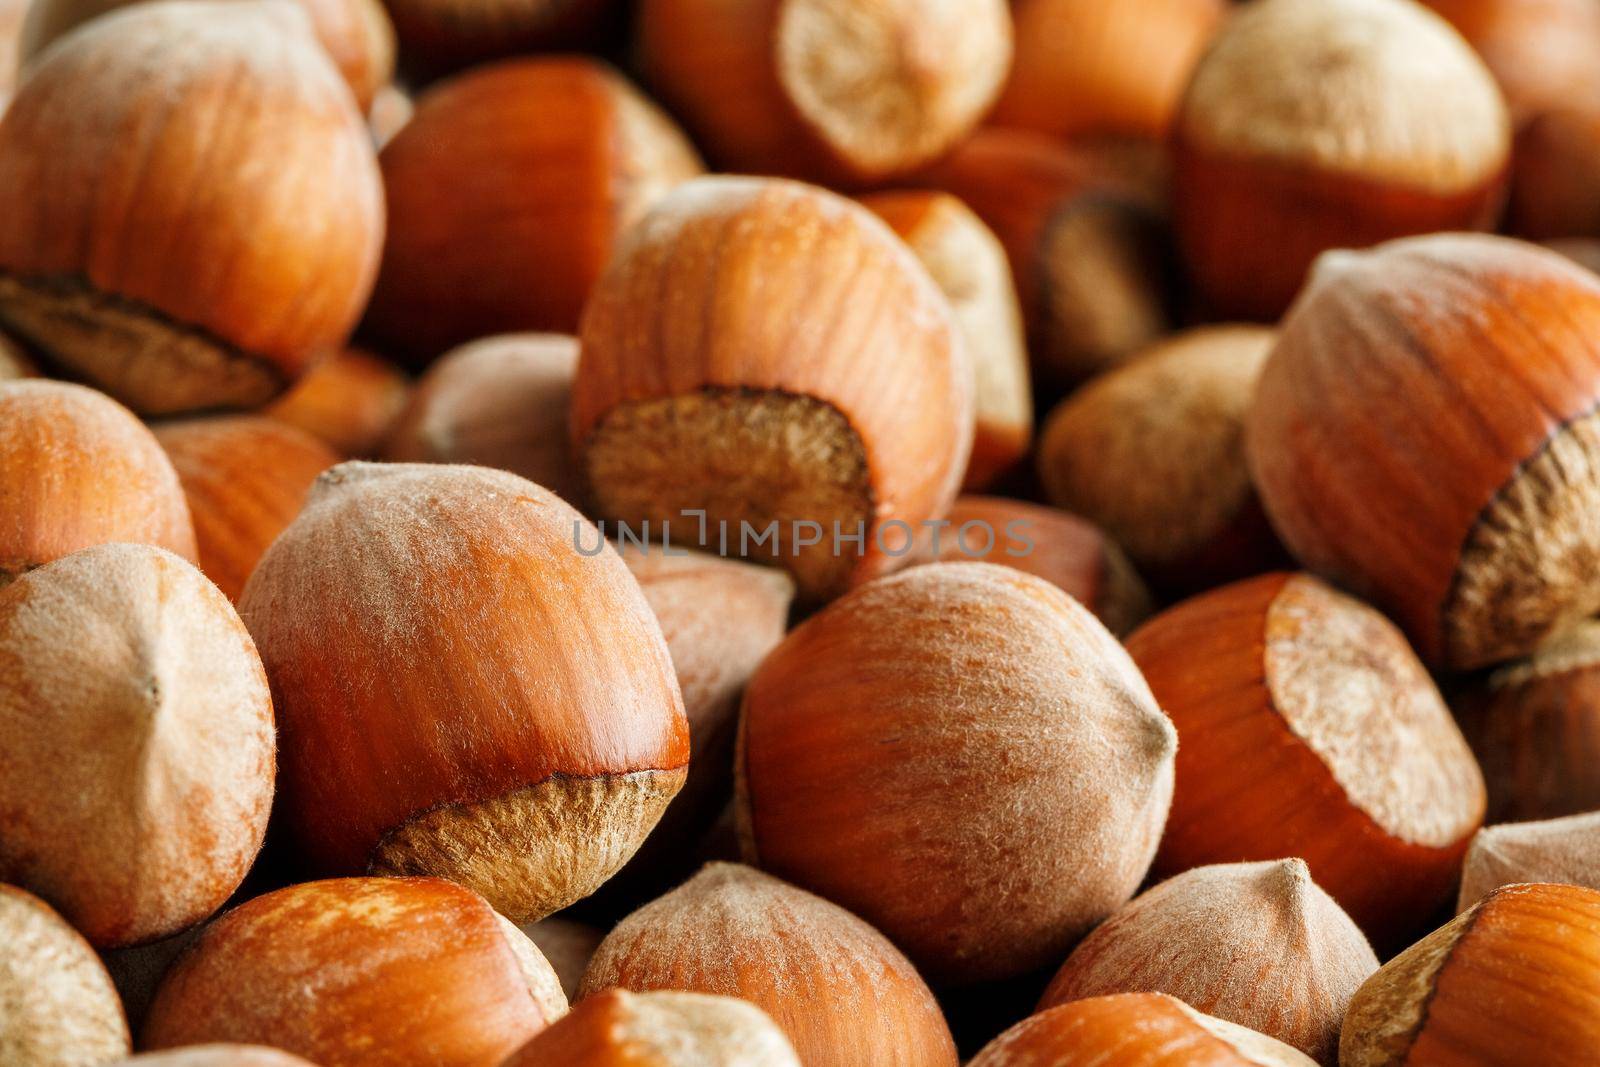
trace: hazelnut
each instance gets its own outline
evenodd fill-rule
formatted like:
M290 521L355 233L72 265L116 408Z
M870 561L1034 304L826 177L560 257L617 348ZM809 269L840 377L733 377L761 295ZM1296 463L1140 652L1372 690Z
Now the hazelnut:
M399 462L468 463L510 471L553 491L568 502L582 500L582 483L572 458L567 423L579 345L572 337L544 334L517 334L483 339L452 350L436 361L419 381L408 406L394 427L384 447L385 458Z
M171 937L141 945L101 952L101 959L114 984L124 1006L130 1026L136 1032L141 1030L161 979L175 959L195 941L206 925L201 923Z
M12 886L0 884L0 995L0 1061L11 1067L96 1067L130 1053L129 1031L117 994L102 964L82 937L42 901Z
M1586 621L1559 633L1541 645L1531 656L1470 684L1455 696L1454 705L1461 727L1481 763L1488 787L1487 820L1492 823L1543 819L1600 809L1600 621Z
M236 601L261 555L298 514L317 475L340 461L324 443L285 423L264 417L241 415L184 420L156 427L156 437L172 462L184 490L194 523L200 568L229 599Z
M150 543L193 560L197 554L194 528L177 475L155 438L130 412L102 394L81 386L42 379L0 382L0 501L0 585L24 572L82 548L113 541Z
M378 89L392 77L395 58L394 30L379 0L295 0L309 18L312 30L363 109L370 105ZM145 0L31 0L22 32L18 59L23 66L31 63L52 43L79 26L95 18Z
M1422 0L1451 23L1479 53L1502 87L1514 119L1520 121L1542 110L1579 101L1600 103L1600 7L1591 0Z
M1194 66L1228 8L1226 0L1019 0L1013 7L1017 49L1010 76L989 120L999 126L1029 129L1056 136L1109 135L1158 141L1164 139Z
M381 151L415 116L415 102L410 92L400 85L391 83L379 88L367 113L368 125L375 143Z
M1104 165L1051 139L1026 131L986 129L972 137L947 158L917 175L917 183L946 191L962 199L998 236L1009 257L1027 324L1034 371L1044 385L1057 389L1071 386L1121 360L1170 330L1166 229L1144 194L1105 173Z
M643 0L638 8L637 49L646 78L674 113L681 115L721 170L797 177L837 184L873 184L907 173L945 153L976 125L1000 91L1012 54L1012 25L1006 0Z
M413 119L383 148L380 158L389 212L389 234L367 324L374 334L418 366L449 348L493 334L535 330L574 332L587 297L621 234L672 186L701 172L694 150L669 119L608 66L575 56L513 60L464 73L420 96Z
M631 862L601 892L600 897L624 899L627 911L679 883L698 866L692 850L726 808L733 793L734 754L740 698L752 674L785 635L795 586L784 572L704 554L622 544L618 549L660 624L684 699L692 756L684 786Z
M0 0L0 116L4 113L18 77L20 41L23 25L31 0Z
M1600 953L1600 892L1572 886L1535 884L1509 886L1498 890L1390 962L1365 982L1350 1005L1340 1043L1340 1067L1397 1067L1401 1064L1458 1063L1568 1067L1591 1064L1600 1041L1600 981L1593 961Z
M279 814L306 861L317 871L438 874L474 888L515 922L532 922L590 893L632 854L683 782L688 756L687 729L668 651L637 583L584 519L551 493L511 474L466 466L345 463L320 476L304 510L265 554L241 597L240 610L261 652L281 721Z
M210 1042L267 1043L327 1067L382 1067L428 1063L466 1067L491 1067L565 1012L567 1004L552 970L528 939L474 892L436 878L351 878L300 884L263 895L232 909L211 923L164 977L142 1034L142 1045L157 1050Z
M802 624L767 658L746 689L738 760L738 802L746 856L768 870L849 908L883 931L936 982L951 985L1003 979L1049 964L1132 895L1150 867L1171 798L1175 732L1122 647L1089 612L1045 580L982 562L926 565L861 587Z
M1206 593L1160 614L1129 638L1128 649L1180 737L1173 803L1155 868L1165 874L1222 861L1303 857L1317 881L1380 945L1407 944L1450 896L1469 839L1482 823L1486 797L1481 773L1432 680L1397 629L1379 613L1308 575L1270 574Z
M1519 130L1513 159L1508 210L1508 228L1515 233L1533 239L1600 236L1600 105L1582 109L1555 109L1537 114Z
M350 94L313 36L304 13L289 3L218 1L138 3L81 27L39 58L0 126L0 323L76 376L82 376L146 415L257 405L273 397L320 357L342 344L369 294L383 233L382 190L369 138Z
M844 909L749 867L712 863L679 888L627 917L602 942L582 982L585 999L614 986L637 992L670 989L737 997L763 1009L783 1030L806 1067L956 1067L956 1050L934 997L909 961L880 933Z
M933 191L884 192L862 198L862 203L886 222L911 247L948 300L973 362L975 373L975 438L963 485L968 490L986 487L1017 465L1029 452L1033 430L1033 409L1027 353L1016 289L1003 248L991 230L954 196Z
M987 1045L968 1067L1208 1067L1312 1067L1314 1062L1292 1047L1219 1018L1198 1013L1180 1000L1163 994L1133 993L1088 998L1054 1007L1022 1021Z
M800 1067L791 1043L766 1014L754 1005L734 998L693 993L663 991L637 994L614 988L592 996L505 1061L503 1067Z
M906 562L912 547L906 535L947 510L966 467L973 431L973 371L947 302L925 270L885 224L859 205L823 190L787 181L719 177L695 180L672 193L625 237L586 310L571 413L577 455L600 514L639 530L669 522L679 543L689 540L787 567L807 600L827 599Z
M488 60L534 52L559 51L600 44L613 28L620 0L420 0L384 0L398 31L402 58L410 76L424 81Z
M522 931L535 945L550 964L557 976L564 993L571 1000L576 1000L581 979L594 953L604 936L603 930L586 924L557 916L553 916L521 927Z
M245 629L227 600L192 566L162 550L142 545L113 544L89 548L31 571L0 590L0 720L6 724L0 749L0 880L25 886L51 902L92 942L105 948L167 937L207 917L238 887L261 845L273 790L273 716L266 678Z
M1330 248L1362 247L1395 237L1441 230L1490 228L1498 214L1510 146L1510 120L1493 76L1447 22L1409 0L1265 0L1242 8L1228 20L1195 70L1175 124L1174 220L1183 257L1200 294L1218 315L1274 319L1288 306L1316 255Z
M1074 392L1050 414L1034 461L1050 501L1101 525L1160 586L1179 591L1201 590L1279 565L1285 559L1254 491L1245 455L1245 424L1260 373L1277 335L1268 328L1239 325L1199 328L1160 342Z
M367 456L376 452L407 403L409 386L404 374L391 364L360 349L347 349L314 366L294 387L262 410L264 414L308 432L345 457Z
M208 1044L187 1047L170 1051L145 1053L117 1063L147 1067L316 1067L301 1057L262 1045Z
M1589 520L1600 503L1600 420L1593 411L1600 388L1600 354L1591 339L1600 328L1600 279L1547 250L1488 236L1439 235L1386 244L1366 253L1328 253L1289 315L1261 377L1248 431L1248 453L1262 503L1287 548L1305 565L1357 591L1398 619L1426 661L1460 669L1526 655L1546 634L1600 610L1600 525Z
M1149 615L1152 605L1150 593L1118 545L1094 524L1062 511L1025 502L992 497L962 496L952 506L936 546L936 559L948 562L988 562L1007 566L1052 583L1090 610L1114 636L1123 636Z
M1357 926L1315 882L1302 860L1283 860L1200 867L1161 883L1133 900L1100 926L1074 950L1046 990L1040 1010L1085 998L1132 992L1166 993L1201 1011L1280 1040L1325 1064L1334 1064L1344 1012L1359 986L1378 969L1378 960Z
M1457 909L1463 911L1499 887L1520 883L1543 882L1578 885L1600 890L1600 812L1590 812L1547 821L1503 824L1482 829L1473 839L1466 857Z

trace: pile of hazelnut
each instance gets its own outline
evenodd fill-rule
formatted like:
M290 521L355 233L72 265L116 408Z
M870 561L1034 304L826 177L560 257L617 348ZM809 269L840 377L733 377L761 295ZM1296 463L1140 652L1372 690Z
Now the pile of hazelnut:
M1600 273L1600 0L0 0L0 1067L1520 1067L1600 1064Z

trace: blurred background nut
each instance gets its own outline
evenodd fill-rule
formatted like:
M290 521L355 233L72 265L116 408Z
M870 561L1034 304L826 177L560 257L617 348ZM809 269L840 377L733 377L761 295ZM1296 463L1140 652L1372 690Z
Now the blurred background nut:
M312 34L308 18L293 4L218 2L138 3L82 26L39 59L0 127L0 322L66 370L98 385L144 414L263 404L344 341L369 294L384 230L382 189L369 136L348 90Z
M847 184L884 183L944 154L976 125L998 94L1012 57L1012 20L1005 0L642 0L638 7L637 48L646 81L695 134L720 170L780 175Z
M602 45L615 27L622 0L497 0L470 2L463 0L383 0L396 25L406 74L423 81L488 60L532 52L563 51L579 46Z
M1506 885L1539 882L1571 884L1600 890L1600 812L1591 812L1552 820L1504 824L1484 828L1474 837L1466 857L1457 909L1462 912L1492 891Z
M266 553L242 595L239 608L262 654L280 715L280 818L304 863L319 873L437 874L471 886L517 923L534 921L590 893L628 859L682 785L690 752L681 698L662 633L634 579L587 521L548 491L508 473L467 466L346 463L320 476L304 511Z
M145 1053L117 1063L145 1067L317 1067L298 1056L261 1045L210 1044L186 1047L169 1051Z
M1586 109L1557 108L1535 115L1519 132L1514 153L1508 211L1508 227L1516 234L1535 240L1600 235L1600 101Z
M1359 929L1329 896L1316 885L1303 861L1286 860L1201 867L1161 883L1133 900L1093 932L1070 955L1047 989L1039 1008L1044 1009L1089 997L1135 992L1167 993L1206 1013L1277 1038L1330 1067L1337 1061L1340 1025L1352 995L1378 967L1378 961Z
M97 1067L129 1054L130 1043L128 1027L114 987L97 957L81 936L42 901L11 886L0 884L0 1061L11 1067Z
M1468 841L1483 821L1485 792L1482 775L1430 676L1395 627L1378 612L1307 575L1273 574L1232 585L1192 599L1157 616L1128 639L1129 651L1179 732L1174 805L1155 864L1167 874L1210 863L1301 856L1320 885L1383 947L1401 947L1424 929L1453 889Z
M296 427L323 441L343 458L362 458L375 453L406 404L410 388L405 375L390 363L359 349L346 349L317 364L288 391L263 409L261 413Z
M418 368L452 347L493 334L546 330L573 333L593 284L610 256L616 239L674 185L702 171L693 149L669 118L609 67L586 57L523 58L465 72L419 97L414 116L384 148L380 158L389 212L389 234L366 328L391 351Z
M765 1013L752 1004L735 998L669 991L635 994L614 988L589 998L506 1060L503 1067L800 1067L790 1042Z
M1035 459L1040 479L1051 502L1103 526L1147 576L1168 590L1200 590L1270 568L1285 559L1253 489L1244 448L1245 424L1261 369L1277 335L1269 328L1240 325L1199 328L1158 343L1074 392L1049 415Z
M427 1062L453 1067L497 1067L503 1058L566 1011L567 1005L554 973L530 941L475 893L433 878L356 878L307 883L272 892L234 908L212 923L165 975L141 1037L144 1047L160 1050L210 1042L267 1043L326 1067L390 1067Z
M1421 0L1452 23L1482 57L1503 90L1515 121L1520 122L1549 107L1600 104L1600 8L1589 0Z
M1401 236L1443 230L1489 229L1497 219L1510 147L1510 121L1500 91L1482 61L1444 20L1409 0L1263 0L1240 9L1224 26L1194 73L1175 124L1174 209L1179 242L1191 279L1214 314L1256 319L1274 319L1288 306L1315 257L1326 249L1360 247Z
M38 371L33 361L16 341L0 333L0 381L10 380L35 376Z
M736 997L760 1007L783 1030L806 1067L955 1067L958 1058L948 1028L932 995L910 962L883 935L844 909L746 866L712 863L682 886L624 919L602 942L583 981L584 1000L615 986L637 992L672 989Z
M0 585L21 573L82 548L113 541L150 543L194 561L197 555L195 533L181 486L171 463L151 433L129 411L102 394L81 386L44 380L0 382L0 498L7 502L0 510Z
M605 934L600 928L559 916L552 916L520 928L539 949L554 970L568 1000L576 1001L581 980L590 960Z

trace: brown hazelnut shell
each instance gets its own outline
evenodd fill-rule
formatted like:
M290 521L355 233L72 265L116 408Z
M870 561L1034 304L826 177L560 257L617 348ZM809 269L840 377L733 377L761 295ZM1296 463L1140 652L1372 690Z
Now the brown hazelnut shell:
M738 997L762 1009L784 1030L806 1067L956 1067L956 1048L932 994L912 965L883 935L844 909L759 871L738 865L711 864L679 888L624 919L601 944L583 981L584 1000L613 986L637 992L671 989Z
M34 377L38 374L38 370L32 359L16 341L0 333L0 381L12 380L20 378Z
M478 890L515 922L532 922L593 891L631 855L683 783L689 741L679 691L659 627L635 581L587 521L549 492L511 474L466 466L346 463L320 476L305 509L266 553L240 599L240 610L262 654L280 718L280 814L306 862L316 871L447 875Z
M589 293L621 234L672 186L701 172L700 160L673 122L609 66L577 56L514 59L463 73L420 96L413 119L383 148L380 158L389 211L389 233L366 327L390 349L419 367L455 345L496 334L543 330L573 333Z
M347 349L316 365L287 392L263 409L262 413L298 428L323 441L344 458L368 457L376 452L407 403L410 387L404 374L394 365L360 349Z
M1600 101L1586 108L1553 108L1533 116L1518 131L1513 158L1507 220L1509 231L1532 240L1600 235Z
M293 5L220 0L212 3L140 3L94 20L40 58L0 125L0 292L0 321L55 362L146 414L173 414L215 407L260 405L345 341L370 293L384 228L382 189L369 136L351 95L313 36L306 16ZM77 132L65 142L59 135L65 122Z
M735 998L684 992L662 991L635 994L622 989L610 989L588 998L506 1060L502 1067L799 1067L800 1062L784 1033L757 1006Z
M577 49L590 50L608 39L622 4L617 0L499 0L487 3L452 0L384 0L395 25L406 73L411 80L422 82L487 61L529 53L557 52Z

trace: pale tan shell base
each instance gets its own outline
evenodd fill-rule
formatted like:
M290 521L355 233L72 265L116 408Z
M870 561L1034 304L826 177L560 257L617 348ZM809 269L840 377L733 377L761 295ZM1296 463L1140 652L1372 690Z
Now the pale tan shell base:
M823 599L843 591L859 561L854 542L834 551L833 528L852 535L864 526L870 549L874 506L864 445L842 411L818 399L778 391L711 389L685 395L621 404L601 419L585 450L584 467L600 515L629 524L635 535L649 519L651 537L660 542L662 520L670 522L672 542L681 548L699 544L699 521L684 512L702 509L706 514L706 539L701 548L787 568L808 600ZM823 529L819 544L794 547L794 522L817 522ZM754 538L776 519L777 539L741 545L742 523L748 523Z
M374 875L433 875L459 883L483 895L496 910L516 924L534 922L594 892L633 855L684 783L686 768L578 778L559 776L484 802L445 806L425 812L385 835L373 852L369 868Z
M65 369L145 415L165 415L219 408L255 408L274 398L288 382L267 363L196 329L176 324L154 310L100 292L79 279L23 279L0 273L0 323Z
M1599 411L1573 421L1552 437L1543 451L1521 468L1485 509L1463 546L1452 588L1442 608L1443 653L1448 666L1474 668L1526 655L1546 636L1600 610L1600 524L1593 519L1600 511L1600 415Z
M1341 1032L1338 1063L1343 1067L1383 1067L1404 1062L1423 1027L1436 978L1458 942L1466 935L1477 913L1476 908L1461 915L1387 964L1381 980L1368 980L1351 1001Z

